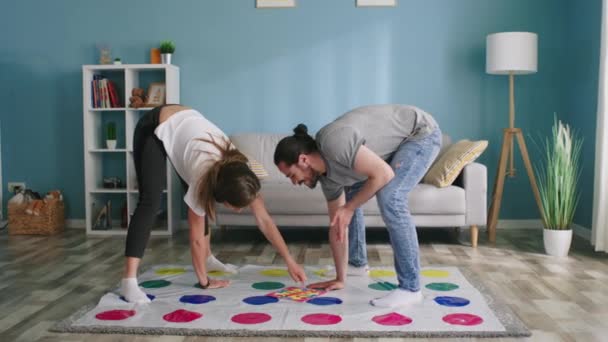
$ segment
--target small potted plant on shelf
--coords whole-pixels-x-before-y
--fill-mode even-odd
[[[572,225],[575,211],[579,201],[579,195],[577,184],[580,177],[580,154],[583,140],[572,133],[570,127],[555,119],[551,137],[544,144],[544,157],[540,167],[536,169],[543,212],[543,239],[545,251],[548,255],[562,257],[568,255],[572,238]]]
[[[116,137],[116,126],[114,122],[108,122],[106,128],[106,145],[108,149],[112,149],[112,150],[116,148],[116,142],[117,144]]]
[[[172,41],[168,40],[165,40],[160,42],[160,46],[161,60],[162,64],[171,64],[171,57],[175,50],[175,45]]]

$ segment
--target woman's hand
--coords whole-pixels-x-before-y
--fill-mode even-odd
[[[305,272],[303,268],[298,264],[294,262],[290,262],[287,266],[288,267],[288,271],[291,277],[295,282],[300,283],[304,283],[307,281],[307,277]]]
[[[330,224],[331,229],[337,229],[337,237],[339,242],[341,243],[345,241],[346,230],[350,223],[353,215],[355,211],[351,209],[345,205],[339,207],[336,211],[332,220]]]
[[[343,282],[336,279],[334,280],[326,281],[322,282],[314,283],[307,286],[309,288],[327,290],[325,291],[339,290],[344,288],[344,282]]]
[[[226,280],[214,279],[208,278],[208,287],[207,285],[206,289],[217,289],[226,287],[230,285],[230,280]],[[200,286],[204,285],[203,283],[199,281]]]

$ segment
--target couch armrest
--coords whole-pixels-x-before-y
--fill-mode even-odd
[[[487,215],[487,169],[485,165],[473,162],[465,166],[462,172],[462,185],[465,190],[466,210],[466,216],[465,221],[467,225],[486,225]]]

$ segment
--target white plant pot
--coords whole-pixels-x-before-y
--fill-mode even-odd
[[[112,150],[116,148],[117,141],[115,140],[106,140],[106,144],[107,148]]]
[[[164,64],[171,64],[171,58],[172,54],[161,54],[161,63]]]
[[[568,255],[569,249],[571,244],[572,236],[572,230],[555,230],[543,229],[543,237],[545,252],[549,255],[559,257],[564,257]]]

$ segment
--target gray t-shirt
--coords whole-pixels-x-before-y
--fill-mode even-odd
[[[349,186],[367,179],[366,175],[359,174],[354,171],[355,157],[359,148],[363,144],[384,160],[389,160],[404,140],[413,140],[423,138],[439,126],[431,115],[416,107],[403,105],[371,105],[354,109],[346,113],[321,129],[316,135],[317,145],[326,165],[326,174],[319,178],[325,196],[328,201],[336,200],[343,192],[344,186]]]

